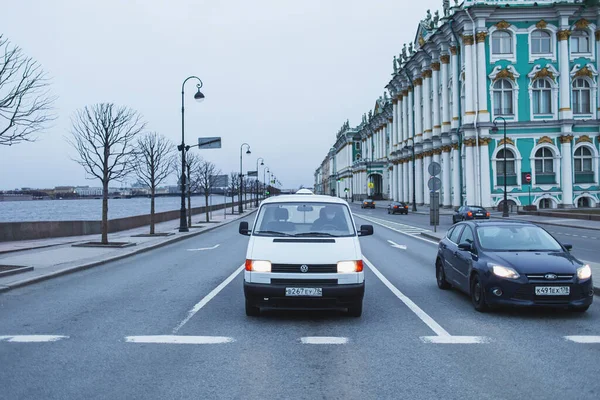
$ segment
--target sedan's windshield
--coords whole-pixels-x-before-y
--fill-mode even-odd
[[[334,237],[355,235],[355,230],[353,226],[348,207],[342,204],[328,203],[306,203],[291,202],[285,203],[267,204],[260,208],[253,234],[263,236],[299,236]]]
[[[557,251],[562,250],[560,244],[550,235],[544,230],[536,226],[526,225],[521,226],[515,225],[500,226],[496,225],[494,226],[477,227],[477,236],[482,248],[494,251]]]

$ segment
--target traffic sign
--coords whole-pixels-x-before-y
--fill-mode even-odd
[[[435,162],[431,162],[428,167],[428,171],[431,176],[435,176],[439,175],[441,171],[441,167],[439,163]]]
[[[207,137],[205,138],[198,138],[198,148],[201,149],[214,149],[221,148],[221,137]]]
[[[531,174],[529,173],[528,172],[525,176],[525,181],[526,183],[530,183],[531,181]]]
[[[436,191],[440,189],[442,185],[441,179],[437,177],[431,177],[428,182],[428,188],[432,191]]]
[[[368,188],[371,189],[375,188],[374,187],[374,183],[373,182],[369,182],[368,184]]]

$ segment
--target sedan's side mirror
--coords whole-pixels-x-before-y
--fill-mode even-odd
[[[361,225],[360,229],[358,233],[359,236],[366,236],[373,235],[373,226],[371,225]]]
[[[243,235],[250,236],[250,234],[249,225],[247,221],[241,221],[239,225],[239,233]]]
[[[458,249],[462,251],[465,251],[472,252],[473,248],[473,246],[469,243],[461,243],[458,245]]]
[[[573,247],[573,245],[571,244],[563,244],[563,246],[567,251],[571,251]]]

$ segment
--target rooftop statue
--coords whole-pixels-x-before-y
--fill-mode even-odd
[[[408,48],[410,56],[411,55],[415,54],[414,53],[413,44],[411,41],[409,44],[409,48]]]
[[[396,74],[398,70],[397,63],[398,61],[396,56],[394,56],[393,62],[393,66],[394,74]]]
[[[450,0],[443,0],[443,7],[444,17],[447,17],[449,13],[450,5]]]
[[[406,43],[405,43],[402,50],[402,58],[404,61],[407,60],[408,56],[407,58],[407,47]]]
[[[439,11],[436,11],[434,14],[433,23],[432,21],[432,26],[433,28],[437,28],[438,23],[440,18],[439,15]]]

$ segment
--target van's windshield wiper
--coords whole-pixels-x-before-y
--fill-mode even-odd
[[[296,236],[294,235],[282,232],[267,230],[263,231],[257,231],[254,233],[259,234],[268,234],[273,235],[290,236]]]
[[[338,235],[334,235],[329,233],[323,232],[302,232],[304,233],[299,233],[292,236],[300,237],[305,236],[319,236],[334,237],[338,237]]]

